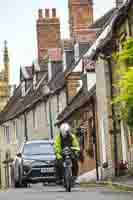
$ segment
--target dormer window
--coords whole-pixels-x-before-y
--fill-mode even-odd
[[[88,73],[87,74],[87,88],[89,92],[90,90],[96,83],[96,73],[94,72],[90,72]]]
[[[79,43],[77,42],[74,46],[74,53],[75,61],[76,63],[79,59],[80,54],[79,49]]]
[[[25,81],[23,81],[21,87],[22,97],[25,96],[26,90],[25,85]]]
[[[46,83],[43,87],[42,93],[44,94],[42,95],[48,95],[50,93],[50,89],[48,85]]]
[[[74,60],[73,50],[71,49],[65,49],[63,53],[63,71],[64,71],[68,68],[73,64]]]

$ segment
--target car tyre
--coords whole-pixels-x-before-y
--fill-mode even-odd
[[[19,165],[18,172],[18,180],[17,182],[14,177],[14,185],[15,188],[19,188],[22,187],[22,175],[20,166]]]

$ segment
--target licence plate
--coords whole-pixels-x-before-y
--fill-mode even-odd
[[[54,172],[54,168],[41,168],[41,173],[49,173]]]

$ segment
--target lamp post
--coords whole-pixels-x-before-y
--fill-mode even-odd
[[[53,139],[53,122],[52,117],[51,102],[51,97],[52,91],[50,91],[50,89],[46,83],[42,89],[42,94],[45,96],[49,96],[48,104],[49,108],[48,107],[49,113],[49,119],[50,133],[51,139]]]
[[[25,140],[28,141],[28,135],[27,126],[27,122],[26,111],[24,114],[24,118],[25,130]]]

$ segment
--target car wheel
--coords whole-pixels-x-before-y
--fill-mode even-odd
[[[14,187],[17,188],[22,187],[22,175],[20,166],[19,165],[18,172],[18,180],[15,180],[15,177],[13,181],[14,183]]]
[[[48,182],[43,182],[42,185],[44,186],[48,186]]]
[[[15,169],[11,168],[11,186],[14,187],[15,187],[15,183],[14,170]]]
[[[29,185],[25,182],[23,182],[22,185],[22,187],[27,188],[28,186]]]

